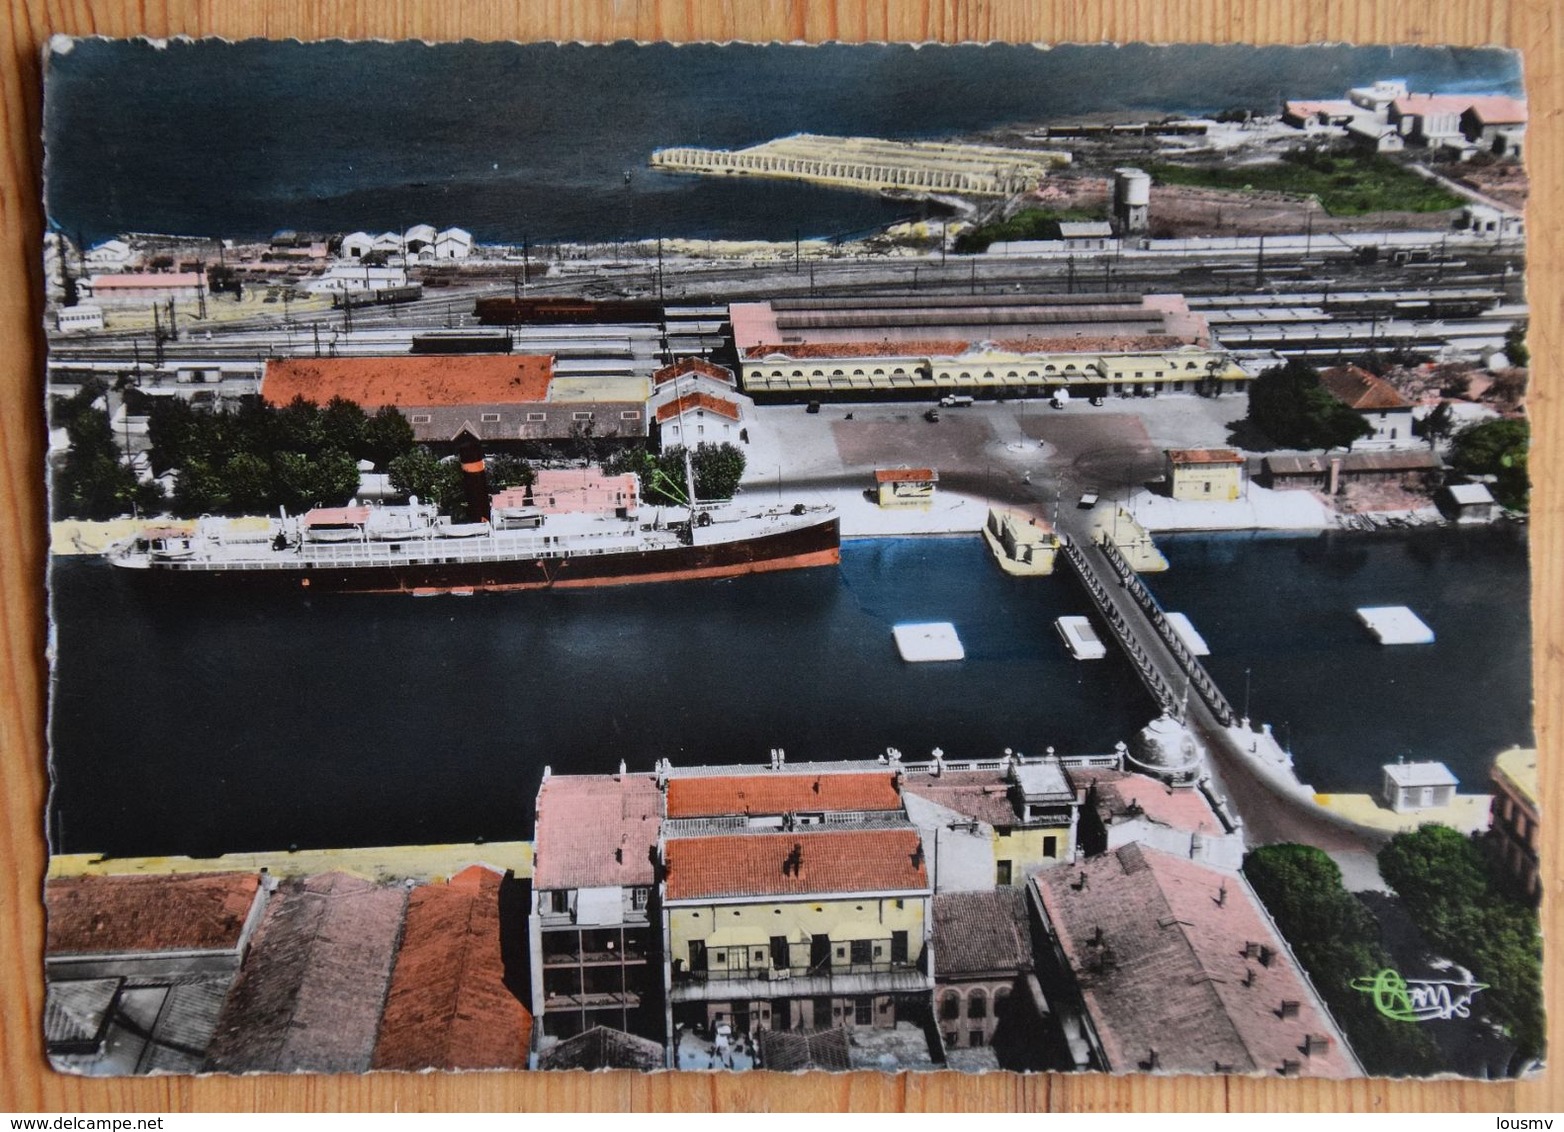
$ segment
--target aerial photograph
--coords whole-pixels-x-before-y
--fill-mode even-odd
[[[1528,536],[1525,88],[1519,53],[1489,47],[564,44],[55,39],[48,45],[44,105],[50,656],[44,1049],[56,1071],[84,1075],[611,1069],[1523,1078],[1545,1060]]]

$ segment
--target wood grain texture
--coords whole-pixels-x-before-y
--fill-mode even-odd
[[[1564,1109],[1564,1070],[1522,1083],[1107,1078],[1098,1076],[910,1075],[497,1074],[84,1080],[52,1074],[40,1053],[44,766],[45,620],[40,239],[40,49],[50,35],[567,40],[1166,42],[1499,44],[1524,50],[1531,109],[1528,162],[1534,186],[1529,215],[1534,494],[1532,535],[1537,715],[1546,813],[1561,813],[1560,776],[1550,768],[1561,735],[1561,570],[1560,473],[1559,358],[1564,309],[1560,230],[1564,225],[1564,75],[1560,71],[1564,17],[1554,0],[1107,0],[823,0],[789,3],[779,0],[286,0],[224,3],[214,0],[10,0],[0,31],[0,404],[0,781],[4,811],[0,895],[0,1110],[50,1112],[310,1110],[832,1110],[836,1111],[1415,1110],[1535,1111]],[[1548,987],[1554,1049],[1564,1050],[1557,958],[1564,950],[1558,910],[1561,840],[1551,828],[1544,853],[1545,931],[1553,942]]]

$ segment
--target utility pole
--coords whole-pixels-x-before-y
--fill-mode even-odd
[[[1260,234],[1259,238],[1256,267],[1255,286],[1257,290],[1264,287],[1264,234]]]
[[[664,297],[663,252],[663,241],[659,235],[656,246],[657,262],[657,295],[660,302]]]
[[[974,257],[970,264],[970,275],[969,292],[972,296],[976,294],[976,260]]]
[[[1075,283],[1075,263],[1074,256],[1072,255],[1067,258],[1067,294],[1073,294]]]
[[[799,274],[801,261],[801,242],[800,229],[795,226],[795,256],[794,273]]]
[[[529,280],[529,259],[530,253],[528,236],[524,232],[522,245],[523,259],[522,286],[525,286]]]

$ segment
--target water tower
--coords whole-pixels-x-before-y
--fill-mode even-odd
[[[1138,168],[1124,167],[1115,170],[1113,201],[1113,214],[1121,235],[1143,234],[1147,229],[1149,220],[1149,194],[1151,179],[1148,174]]]

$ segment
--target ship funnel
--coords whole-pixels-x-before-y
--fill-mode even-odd
[[[464,492],[469,514],[469,521],[487,523],[490,519],[490,500],[483,451],[478,441],[469,435],[463,436],[458,446],[458,458],[463,475]]]

